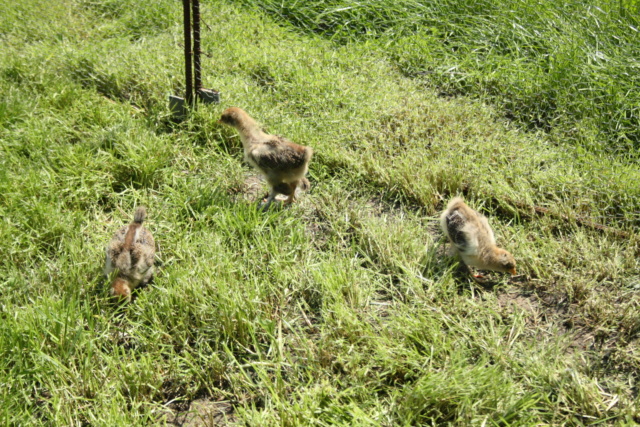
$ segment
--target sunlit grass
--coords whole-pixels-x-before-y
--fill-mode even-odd
[[[66,1],[51,6],[35,1],[0,6],[0,91],[0,380],[0,420],[5,424],[44,424],[149,425],[167,420],[167,410],[194,399],[226,400],[234,409],[233,419],[247,425],[586,424],[600,421],[638,423],[639,246],[640,172],[625,159],[571,144],[558,144],[551,134],[524,131],[505,119],[502,110],[468,98],[446,99],[408,75],[377,44],[337,44],[319,37],[297,34],[263,14],[223,2],[203,3],[205,86],[222,90],[223,104],[201,107],[183,124],[170,121],[166,95],[182,91],[180,3],[166,0],[151,3]],[[238,136],[216,123],[223,108],[242,106],[270,131],[315,148],[310,174],[313,189],[291,208],[260,212],[255,208],[264,188],[250,191]],[[471,205],[487,214],[500,244],[516,255],[520,277],[497,277],[494,288],[481,288],[457,272],[455,260],[448,257],[435,221],[445,199],[463,193]],[[115,229],[130,221],[135,205],[148,206],[148,224],[158,243],[159,272],[153,284],[140,291],[135,302],[121,309],[111,305],[101,272],[105,246]]]
[[[244,0],[246,4],[252,5],[309,33],[317,33],[341,44],[364,43],[368,49],[378,49],[405,73],[434,88],[443,96],[467,95],[487,100],[496,105],[501,114],[529,128],[550,131],[558,141],[637,158],[640,147],[640,116],[638,86],[640,31],[640,5],[635,0],[574,2],[488,1],[457,1],[443,0],[426,2],[413,0],[364,2],[359,0],[305,1]]]

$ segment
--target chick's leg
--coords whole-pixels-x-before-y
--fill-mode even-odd
[[[482,285],[486,285],[490,280],[488,277],[478,271],[474,272],[471,268],[467,266],[468,271],[470,276],[472,280],[478,284]]]
[[[294,181],[296,182],[289,183],[289,185],[290,191],[289,191],[287,200],[284,202],[287,206],[295,201],[295,194],[298,183],[298,181]]]
[[[268,210],[271,204],[275,198],[278,193],[272,188],[270,192],[266,201],[261,205],[261,209],[264,211]]]

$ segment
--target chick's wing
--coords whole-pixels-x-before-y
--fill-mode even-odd
[[[286,139],[281,137],[273,136],[249,152],[247,156],[251,160],[259,167],[264,170],[285,171],[296,169],[302,167],[306,162],[305,148]]]

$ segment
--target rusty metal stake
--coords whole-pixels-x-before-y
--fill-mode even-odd
[[[190,7],[190,0],[183,0],[184,30],[184,45],[185,67],[185,72],[186,92],[185,99],[187,105],[192,106],[194,102],[192,75],[192,53],[191,30]]]
[[[202,88],[201,65],[201,53],[200,34],[201,36],[200,27],[200,9],[199,0],[192,0],[193,37],[193,60],[194,66],[195,88],[197,94]]]
[[[199,0],[192,0],[193,38],[194,69],[195,73],[195,93],[198,100],[204,103],[220,103],[220,93],[214,90],[202,88],[201,63],[201,47],[200,38],[201,34],[200,25],[200,7]]]
[[[219,103],[220,95],[218,91],[202,88],[200,26],[200,7],[199,0],[183,0],[184,32],[185,83],[186,89],[185,98],[171,95],[169,98],[169,106],[175,118],[182,119],[186,118],[189,108],[195,108],[198,100],[204,103]]]

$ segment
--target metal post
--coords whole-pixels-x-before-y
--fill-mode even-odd
[[[200,13],[199,0],[192,0],[192,9],[193,31],[193,47],[195,90],[196,97],[198,96],[202,88],[201,66],[201,62],[200,25]]]
[[[192,48],[191,35],[190,4],[190,0],[183,0],[184,28],[184,44],[185,66],[186,96],[185,95],[186,104],[193,107],[194,100],[192,74]]]
[[[202,87],[201,63],[200,22],[200,9],[199,0],[183,0],[184,30],[184,43],[185,75],[186,91],[185,98],[173,95],[169,95],[169,107],[175,119],[182,120],[188,116],[189,111],[189,107],[195,108],[197,101],[207,104],[220,102],[220,92]],[[192,44],[192,28],[191,19],[193,19],[193,47]],[[194,76],[195,78],[195,91],[194,88]]]

